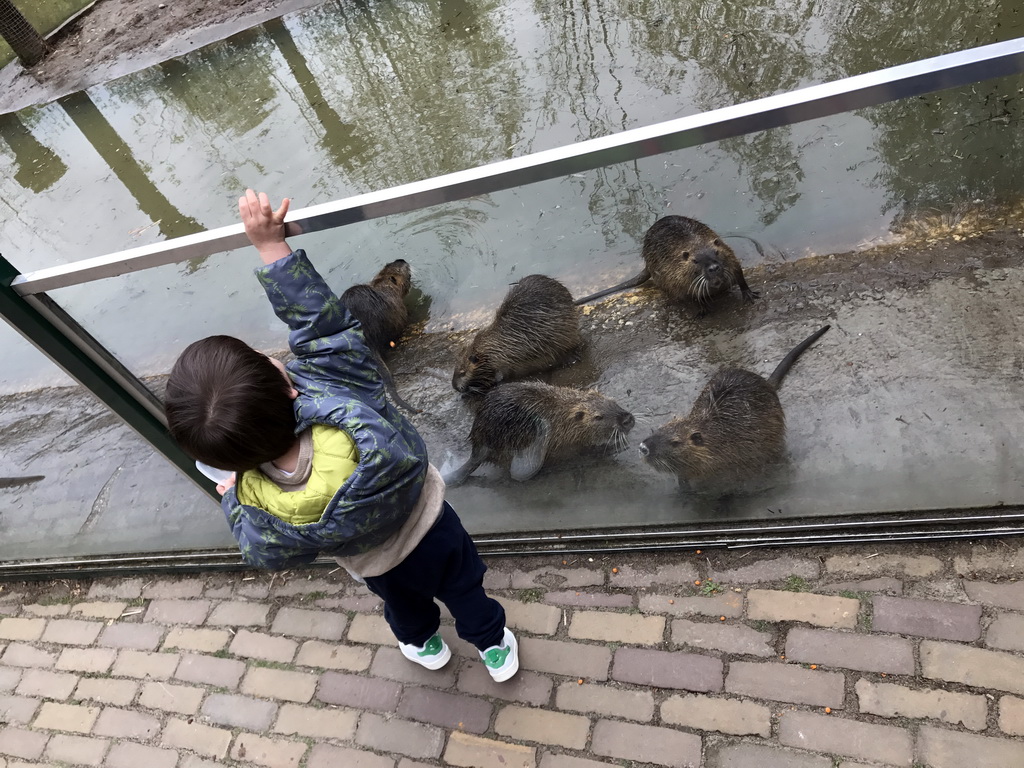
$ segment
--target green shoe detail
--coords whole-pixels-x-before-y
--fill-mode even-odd
[[[482,655],[483,663],[488,667],[497,669],[504,665],[506,659],[511,651],[509,646],[504,648],[492,648]]]
[[[441,651],[443,646],[443,641],[440,634],[435,633],[425,644],[422,651],[417,651],[417,656],[422,657],[438,655]]]

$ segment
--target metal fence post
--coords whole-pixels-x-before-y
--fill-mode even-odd
[[[159,402],[140,381],[112,357],[55,303],[42,293],[23,298],[12,289],[11,284],[20,273],[0,255],[0,317],[64,371],[120,417],[156,450],[183,472],[214,499],[218,497],[210,481],[199,473],[193,461],[179,448],[166,429]]]

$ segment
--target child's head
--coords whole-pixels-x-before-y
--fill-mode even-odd
[[[244,471],[281,457],[294,445],[296,424],[293,407],[296,394],[281,365],[234,337],[220,335],[206,338],[189,345],[181,354],[172,369],[165,393],[165,409],[171,434],[185,452],[195,459],[221,469]]]

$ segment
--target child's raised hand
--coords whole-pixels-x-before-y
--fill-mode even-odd
[[[229,488],[233,487],[236,483],[236,473],[232,473],[231,477],[225,483],[219,484],[216,487],[217,492],[222,496],[224,495]]]
[[[239,213],[250,241],[259,252],[263,261],[268,264],[287,256],[291,251],[285,240],[284,220],[290,205],[290,199],[284,198],[280,206],[276,211],[272,209],[266,192],[257,194],[253,189],[247,189],[245,195],[239,198]]]

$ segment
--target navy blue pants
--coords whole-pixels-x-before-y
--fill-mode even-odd
[[[379,576],[365,578],[367,587],[384,600],[384,616],[398,640],[407,644],[422,646],[437,632],[440,624],[440,611],[434,599],[438,599],[446,605],[455,619],[457,635],[483,651],[502,642],[506,615],[500,603],[485,594],[482,583],[486,567],[453,508],[444,501],[441,516],[415,549],[396,567]]]

